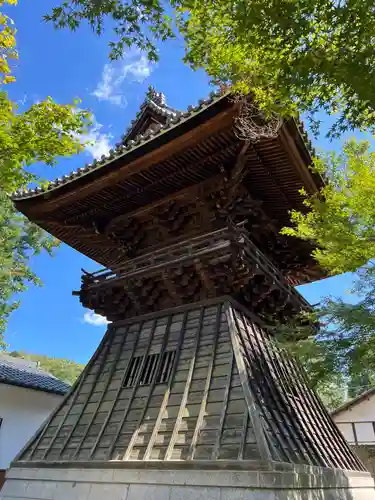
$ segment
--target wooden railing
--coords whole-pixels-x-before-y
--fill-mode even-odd
[[[249,234],[243,227],[228,227],[168,246],[132,259],[123,264],[112,269],[102,269],[91,274],[86,273],[82,278],[82,288],[86,290],[101,287],[106,284],[115,284],[116,282],[132,278],[139,278],[145,275],[150,276],[163,272],[164,268],[183,264],[189,261],[194,261],[214,255],[221,258],[230,258],[233,254],[233,249],[237,249],[239,255],[246,261],[259,270],[259,274],[263,274],[272,279],[276,286],[283,290],[301,305],[306,308],[310,307],[303,297],[288,283],[280,271],[258,248],[249,238]]]
[[[93,287],[100,286],[103,282],[121,280],[127,277],[137,277],[147,272],[147,274],[155,272],[162,269],[166,266],[177,264],[190,259],[195,259],[211,253],[215,253],[230,248],[231,242],[228,229],[224,228],[210,233],[177,243],[132,259],[123,264],[112,269],[103,269],[91,274],[85,274],[83,277],[83,286]]]

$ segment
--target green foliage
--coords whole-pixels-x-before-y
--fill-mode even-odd
[[[317,110],[322,108],[331,113],[338,113],[337,119],[330,131],[330,135],[338,135],[348,129],[371,127],[375,126],[374,99],[375,80],[373,74],[375,55],[375,27],[368,15],[375,9],[371,1],[338,2],[333,0],[259,0],[255,2],[246,0],[221,1],[206,0],[186,3],[185,15],[180,25],[187,45],[185,60],[196,68],[203,67],[216,83],[231,84],[242,93],[252,92],[256,102],[267,112],[279,111],[281,115],[292,115],[298,111],[308,113],[312,119]]]
[[[339,376],[331,377],[331,381],[320,381],[315,388],[315,389],[323,403],[328,410],[328,411],[332,411],[342,405],[347,399],[346,382],[342,376],[338,375]]]
[[[345,144],[341,154],[331,153],[315,160],[315,167],[317,171],[326,175],[327,183],[319,194],[305,198],[305,205],[311,210],[306,213],[292,211],[292,221],[295,227],[282,229],[284,234],[315,242],[317,247],[313,254],[321,265],[333,274],[357,270],[375,256],[375,153],[370,150],[370,144],[364,141],[360,142],[352,140]]]
[[[10,100],[7,94],[0,89],[0,188],[5,192],[10,193],[32,182],[41,180],[34,174],[30,173],[27,168],[34,163],[41,162],[47,165],[55,165],[59,156],[70,156],[84,150],[79,137],[85,132],[89,122],[89,113],[76,108],[80,101],[74,100],[73,104],[63,105],[55,103],[50,97],[43,101],[33,105],[23,113],[18,113],[18,106]]]
[[[53,8],[51,13],[45,16],[45,21],[51,21],[57,29],[67,27],[74,31],[79,27],[82,21],[87,21],[92,30],[98,35],[102,35],[105,28],[105,18],[108,17],[114,28],[116,40],[110,42],[110,58],[117,59],[130,47],[134,46],[146,52],[150,60],[154,61],[158,59],[156,40],[165,40],[174,36],[172,31],[170,18],[166,15],[162,2],[158,0],[132,0],[123,2],[116,0],[77,0],[73,2],[65,1],[58,7]]]
[[[4,84],[14,81],[8,60],[17,58],[15,31],[12,20],[7,16],[0,12],[0,348],[4,348],[4,334],[9,316],[19,305],[19,300],[14,298],[27,289],[29,284],[39,285],[41,283],[29,267],[30,258],[44,250],[51,254],[53,248],[57,245],[57,241],[35,225],[16,212],[8,197],[14,191],[25,188],[30,182],[42,182],[42,177],[30,172],[30,167],[36,163],[52,166],[57,162],[58,157],[74,155],[83,149],[80,139],[90,122],[89,113],[78,108],[79,101],[75,101],[71,104],[57,104],[49,96],[46,100],[33,105],[25,113],[20,113],[16,104],[10,100],[8,95],[3,89]],[[0,0],[0,7],[6,3],[16,5],[16,0]]]
[[[0,347],[9,316],[19,305],[19,300],[14,299],[14,296],[27,289],[28,284],[40,285],[40,281],[31,270],[28,264],[30,257],[39,254],[43,249],[51,254],[53,248],[57,243],[55,239],[51,237],[36,225],[31,223],[23,216],[16,212],[11,202],[4,192],[0,189]]]
[[[158,0],[77,0],[73,2],[65,1],[44,18],[59,28],[67,27],[74,30],[85,20],[98,35],[103,34],[106,18],[114,28],[116,39],[111,45],[111,58],[118,58],[132,45],[147,52],[151,60],[157,59],[156,40],[165,40],[174,36],[172,29],[175,25],[185,41],[185,61],[194,68],[203,68],[216,84],[230,85],[243,94],[251,92],[258,105],[267,113],[279,112],[283,115],[292,115],[298,111],[306,113],[313,119],[316,111],[322,108],[330,113],[339,113],[329,135],[335,136],[348,129],[375,127],[375,81],[374,77],[375,55],[375,26],[373,19],[375,8],[370,0],[339,1],[327,0],[207,0],[173,0],[164,3]],[[317,130],[320,123],[313,121]]]
[[[79,152],[82,148],[78,136],[85,131],[89,117],[87,112],[76,109],[77,101],[72,105],[62,105],[54,103],[51,98],[32,106],[25,113],[18,113],[16,104],[11,101],[6,93],[0,90],[0,343],[3,343],[3,337],[9,316],[19,305],[19,300],[13,298],[27,288],[29,284],[40,285],[40,282],[29,267],[30,258],[44,250],[50,254],[58,242],[37,226],[31,223],[15,210],[7,195],[17,189],[25,187],[30,181],[40,181],[39,177],[29,172],[28,167],[37,162],[41,162],[48,165],[54,165],[59,156],[68,156]]]
[[[76,363],[77,362],[62,358],[52,358],[47,356],[34,354],[29,354],[22,351],[13,351],[7,354],[12,356],[30,360],[32,361],[39,362],[39,367],[44,370],[50,373],[61,380],[71,384],[73,384],[84,368],[85,365]]]
[[[365,372],[359,376],[354,378],[349,382],[348,389],[348,394],[349,398],[354,398],[374,387],[375,383],[375,375],[374,371],[367,373]]]
[[[13,25],[13,21],[6,15],[0,12],[0,84],[5,84],[14,81],[14,77],[10,75],[11,69],[9,61],[18,59],[18,54],[16,48],[16,41],[15,37],[16,31]],[[18,0],[0,0],[0,8],[5,4],[16,5]]]
[[[313,377],[321,380],[342,374],[350,381],[349,391],[352,395],[357,391],[361,392],[375,383],[375,268],[372,261],[375,253],[375,153],[371,151],[368,143],[353,140],[346,143],[341,154],[331,153],[315,160],[315,167],[319,172],[326,174],[327,183],[318,195],[306,197],[305,205],[311,210],[305,213],[293,211],[291,215],[294,226],[283,230],[284,234],[312,241],[317,245],[313,255],[321,265],[333,274],[356,270],[356,282],[347,301],[330,297],[323,301],[315,312],[316,318],[320,320],[323,326],[318,334],[301,343],[296,349],[302,349],[304,356],[303,361]]]

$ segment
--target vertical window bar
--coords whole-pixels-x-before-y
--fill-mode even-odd
[[[142,373],[139,381],[140,385],[146,385],[147,383],[148,375],[152,361],[153,357],[153,355],[149,355],[146,359]]]
[[[162,355],[160,353],[156,355],[154,355],[154,356],[152,364],[150,371],[148,382],[149,384],[153,382],[155,378],[155,377],[159,362],[159,360]]]
[[[163,353],[163,358],[162,360],[160,372],[157,379],[157,383],[163,383],[168,380],[167,373],[168,375],[168,362],[170,358],[170,351],[168,352]]]
[[[139,382],[138,376],[135,380],[134,386],[131,392],[131,394],[128,400],[126,409],[123,413],[122,418],[117,428],[113,441],[109,447],[107,455],[108,459],[111,459],[114,450],[117,444],[119,438],[121,434],[127,418],[129,411],[134,399],[136,392],[136,386]],[[150,346],[153,340],[156,327],[156,319],[154,319],[152,323],[151,331],[149,337],[147,345],[146,352],[145,356],[141,357],[142,362],[141,363],[140,368],[142,371],[144,361],[148,354]]]
[[[141,332],[144,323],[143,321],[138,324],[137,333],[133,345],[129,359],[127,359],[127,368],[124,370],[122,378],[121,383],[118,388],[115,396],[113,400],[112,399],[112,404],[102,425],[100,431],[96,440],[94,444],[91,449],[89,457],[90,459],[94,454],[107,427],[107,425],[110,420],[118,402],[118,399],[123,387],[126,387],[126,382],[127,373],[132,361],[134,353],[138,345],[140,332]]]
[[[154,379],[156,373],[157,367],[158,369],[159,360],[162,355],[159,353],[154,355],[152,361],[151,365],[148,379],[147,383],[150,384]]]
[[[176,355],[176,351],[171,351],[170,354],[170,359],[168,364],[168,368],[166,376],[166,377],[168,381],[171,375],[172,368],[175,360]]]
[[[131,386],[132,374],[134,371],[136,362],[136,358],[132,359],[129,369],[129,372],[126,379],[126,386],[129,387]]]
[[[128,388],[133,387],[141,369],[142,361],[144,359],[142,371],[139,378],[138,384],[143,386],[146,385],[150,385],[154,380],[156,384],[163,383],[167,383],[172,373],[172,369],[175,357],[176,351],[166,351],[168,352],[152,354],[147,356],[138,356],[132,359],[123,386]]]
[[[137,379],[139,375],[139,371],[141,370],[142,361],[142,357],[139,357],[135,358],[135,366],[131,376],[130,387],[132,387]]]

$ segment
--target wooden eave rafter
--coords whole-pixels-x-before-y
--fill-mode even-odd
[[[221,186],[224,182],[224,174],[220,174],[213,178],[208,179],[200,184],[188,187],[178,192],[160,199],[155,202],[126,214],[122,214],[111,219],[105,229],[106,234],[107,233],[111,232],[117,225],[140,215],[147,213],[149,213],[156,208],[164,205],[171,201],[177,201],[187,199],[199,199],[208,187],[212,188],[213,185]]]
[[[113,185],[118,185],[120,181],[129,178],[132,174],[141,172],[171,156],[185,149],[193,148],[196,143],[213,134],[232,126],[237,109],[233,103],[229,103],[221,99],[190,118],[171,128],[167,131],[141,144],[138,148],[106,165],[55,189],[40,195],[15,202],[18,209],[33,219],[38,212],[43,219],[46,213],[52,212],[66,205],[94,195],[104,189]],[[311,173],[306,167],[306,163],[312,161],[304,144],[294,120],[290,120],[280,129],[279,142],[287,153],[294,168],[308,192],[315,192],[321,183],[321,179]],[[297,145],[292,135],[298,138],[301,144]],[[301,154],[301,146],[304,154]]]

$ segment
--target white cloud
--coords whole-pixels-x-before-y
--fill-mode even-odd
[[[107,101],[118,106],[125,107],[127,103],[122,87],[125,81],[132,82],[142,82],[149,77],[153,69],[145,54],[139,51],[133,50],[124,55],[123,60],[105,65],[102,72],[101,79],[92,94],[100,101]]]
[[[27,93],[26,92],[21,100],[20,98],[17,102],[20,106],[24,106],[27,102],[29,99],[29,98]]]
[[[86,142],[85,146],[85,150],[95,158],[99,158],[103,155],[107,155],[111,147],[111,139],[113,138],[111,134],[101,132],[103,125],[99,123],[94,119],[92,127],[89,129],[88,133],[81,138]]]
[[[84,317],[83,320],[84,322],[94,326],[103,326],[108,324],[109,322],[106,318],[100,315],[93,312],[93,311],[89,311],[84,313]]]
[[[83,134],[74,134],[74,136],[80,140],[81,144],[83,144],[86,151],[88,153],[94,158],[97,159],[103,155],[107,155],[112,146],[111,141],[113,138],[112,134],[108,133],[102,132],[103,125],[96,120],[95,115],[91,115],[92,124],[87,133]]]

